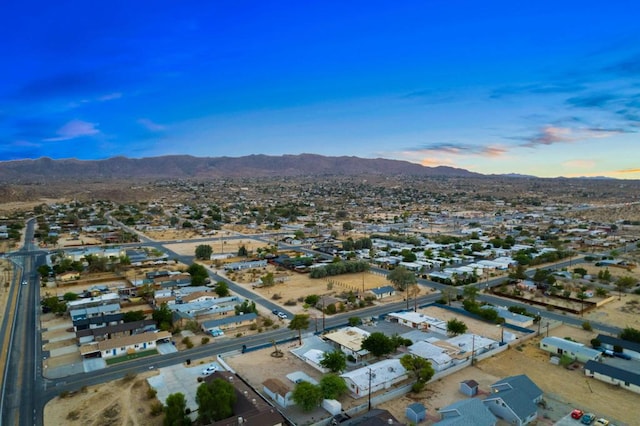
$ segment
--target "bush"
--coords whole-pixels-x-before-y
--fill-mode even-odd
[[[295,306],[297,304],[296,300],[292,299],[290,299],[285,302],[284,303],[285,306]]]
[[[593,339],[591,339],[590,343],[593,348],[597,348],[601,347],[602,343],[599,339],[595,338]]]
[[[273,300],[277,300],[282,299],[282,296],[278,293],[274,293],[271,298]]]
[[[73,410],[69,412],[66,417],[69,420],[78,420],[80,416],[80,414],[78,410]]]
[[[253,331],[257,330],[258,326],[256,323],[252,323],[249,328],[249,329]]]
[[[616,353],[622,353],[623,351],[623,347],[619,345],[614,345],[613,347],[613,351]]]
[[[148,399],[152,399],[156,397],[157,393],[156,389],[152,388],[148,388],[150,389],[147,389],[147,397]]]
[[[590,322],[588,321],[584,321],[582,324],[582,326],[583,330],[588,331],[593,331],[593,328]]]
[[[269,327],[273,325],[274,323],[274,321],[270,318],[264,318],[263,320],[263,324],[265,327]]]
[[[193,348],[194,344],[193,343],[189,337],[184,337],[181,342],[189,349]]]
[[[209,343],[210,339],[209,337],[202,337],[201,342],[202,345],[204,345],[208,343]]]
[[[162,403],[158,401],[154,401],[151,405],[151,407],[150,414],[155,417],[163,413],[164,409],[164,407]]]

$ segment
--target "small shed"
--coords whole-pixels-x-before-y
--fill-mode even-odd
[[[467,396],[472,397],[478,394],[478,389],[479,385],[475,380],[469,379],[471,380],[467,380],[460,382],[459,388],[460,392]]]
[[[426,419],[426,415],[427,411],[424,405],[420,403],[416,402],[409,405],[406,409],[406,416],[410,422],[416,424],[421,422]]]

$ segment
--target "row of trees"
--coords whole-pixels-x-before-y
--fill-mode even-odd
[[[310,271],[310,278],[321,278],[343,274],[355,273],[368,271],[370,267],[369,263],[365,261],[338,261],[326,265],[326,266],[315,268]]]

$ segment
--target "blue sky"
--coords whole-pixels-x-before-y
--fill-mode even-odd
[[[305,153],[399,159],[431,166],[446,165],[483,173],[517,173],[541,176],[605,176],[640,180],[640,24],[640,1],[486,1],[431,0],[392,2],[366,1],[171,1],[37,1],[5,3],[0,21],[0,56],[6,60],[0,70],[0,161],[47,156],[53,158],[102,159],[120,155],[137,158],[173,154],[208,156],[276,155]]]

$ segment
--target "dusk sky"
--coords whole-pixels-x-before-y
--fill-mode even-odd
[[[80,1],[35,1],[4,1],[0,21],[0,152],[0,161],[43,157],[95,159],[123,156],[138,158],[181,153],[203,157],[313,153],[325,155],[399,159],[430,166],[452,166],[487,174],[517,173],[547,177],[603,176],[640,180],[640,1],[459,1],[455,0],[381,1]]]

